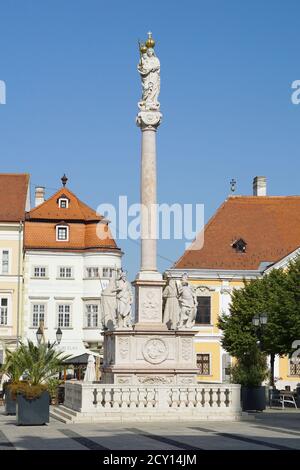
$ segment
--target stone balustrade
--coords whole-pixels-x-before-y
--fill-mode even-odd
[[[105,420],[118,414],[123,417],[131,417],[146,416],[158,419],[161,415],[165,419],[176,415],[182,419],[189,418],[210,419],[238,419],[241,413],[240,402],[240,386],[235,384],[202,384],[187,386],[166,386],[162,385],[152,386],[138,386],[130,385],[126,386],[106,385],[97,383],[67,382],[65,386],[65,399],[64,406],[77,412],[83,416],[93,416],[94,421],[96,416],[105,416]]]

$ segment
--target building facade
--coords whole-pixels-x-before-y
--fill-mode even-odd
[[[25,212],[30,210],[29,174],[0,174],[0,365],[4,361],[6,348],[14,349],[22,333],[22,314],[23,288],[23,233]]]
[[[195,344],[200,381],[224,382],[229,379],[228,367],[231,363],[231,359],[227,352],[223,350],[221,343],[222,334],[217,325],[220,314],[228,314],[233,289],[243,288],[245,278],[249,280],[262,276],[270,270],[286,266],[290,260],[299,254],[300,240],[300,196],[266,196],[266,178],[257,176],[253,182],[253,196],[229,196],[206,225],[203,234],[198,234],[201,238],[204,234],[204,243],[202,249],[188,249],[171,269],[166,272],[166,277],[178,279],[186,272],[197,293],[198,305],[195,329],[196,329]],[[300,380],[300,368],[291,363],[288,358],[276,358],[275,369],[278,388],[289,386],[293,389]]]
[[[24,337],[36,341],[36,333],[39,326],[43,325],[45,341],[56,341],[56,332],[59,327],[63,333],[60,349],[73,356],[82,354],[87,349],[100,352],[102,344],[102,334],[101,291],[108,285],[109,281],[121,267],[121,252],[111,235],[108,223],[104,218],[77,198],[66,186],[66,179],[62,178],[63,187],[45,202],[43,187],[36,188],[35,208],[26,214],[24,244]]]

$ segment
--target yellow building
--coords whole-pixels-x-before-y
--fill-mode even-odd
[[[22,295],[23,277],[22,273],[23,247],[23,223],[25,216],[25,211],[30,209],[29,175],[25,174],[0,174],[0,364],[4,362],[5,350],[7,347],[12,349],[16,346],[18,338],[22,335]]]
[[[229,196],[205,226],[204,233],[199,235],[198,240],[204,235],[202,248],[192,245],[166,274],[168,278],[180,279],[183,273],[187,273],[191,284],[195,286],[198,302],[195,343],[200,381],[223,382],[229,380],[228,367],[231,363],[231,358],[221,346],[222,333],[217,326],[219,315],[224,312],[229,314],[230,299],[233,289],[242,287],[245,279],[258,278],[273,269],[285,266],[300,253],[300,196],[266,196],[266,177],[255,177],[253,183],[253,196]],[[293,389],[300,380],[300,366],[292,363],[286,358],[276,358],[275,373],[278,389],[288,385]]]

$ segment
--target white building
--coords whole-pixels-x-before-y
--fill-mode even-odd
[[[56,332],[59,327],[62,333],[61,349],[74,356],[82,354],[86,348],[99,352],[102,342],[101,327],[101,290],[106,287],[115,270],[120,270],[122,253],[111,236],[107,221],[82,202],[65,186],[66,180],[62,178],[64,187],[44,202],[44,188],[36,188],[36,207],[27,214],[25,224],[24,251],[24,336],[36,342],[36,333],[40,324],[44,324],[45,341],[56,341]]]

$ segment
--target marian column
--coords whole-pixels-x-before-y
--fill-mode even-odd
[[[161,121],[160,104],[158,100],[160,89],[160,62],[154,51],[155,42],[150,31],[145,44],[140,44],[140,61],[137,68],[141,77],[142,87],[142,97],[138,104],[140,110],[136,118],[137,124],[140,128],[142,136],[141,151],[141,186],[140,190],[141,204],[141,257],[140,270],[134,283],[136,290],[136,328],[153,325],[157,327],[160,322],[162,329],[162,289],[163,283],[161,274],[157,270],[156,260],[157,230],[157,222],[156,179],[156,133]]]
[[[102,381],[109,384],[126,385],[187,385],[196,383],[196,359],[193,341],[195,332],[191,315],[195,315],[194,293],[186,278],[178,284],[174,281],[168,286],[169,304],[163,323],[162,318],[162,289],[165,284],[156,266],[157,223],[156,188],[156,134],[162,118],[158,97],[160,89],[160,63],[154,52],[155,43],[150,32],[145,43],[140,45],[140,60],[138,68],[142,84],[142,97],[138,105],[137,124],[140,128],[142,137],[141,154],[141,257],[140,270],[133,284],[135,288],[135,319],[133,326],[129,320],[132,300],[131,287],[124,274],[103,293],[102,304],[104,311],[104,318],[108,319],[104,333],[104,354],[102,370]],[[167,320],[172,320],[171,325],[167,325]],[[176,298],[179,302],[176,308]]]

